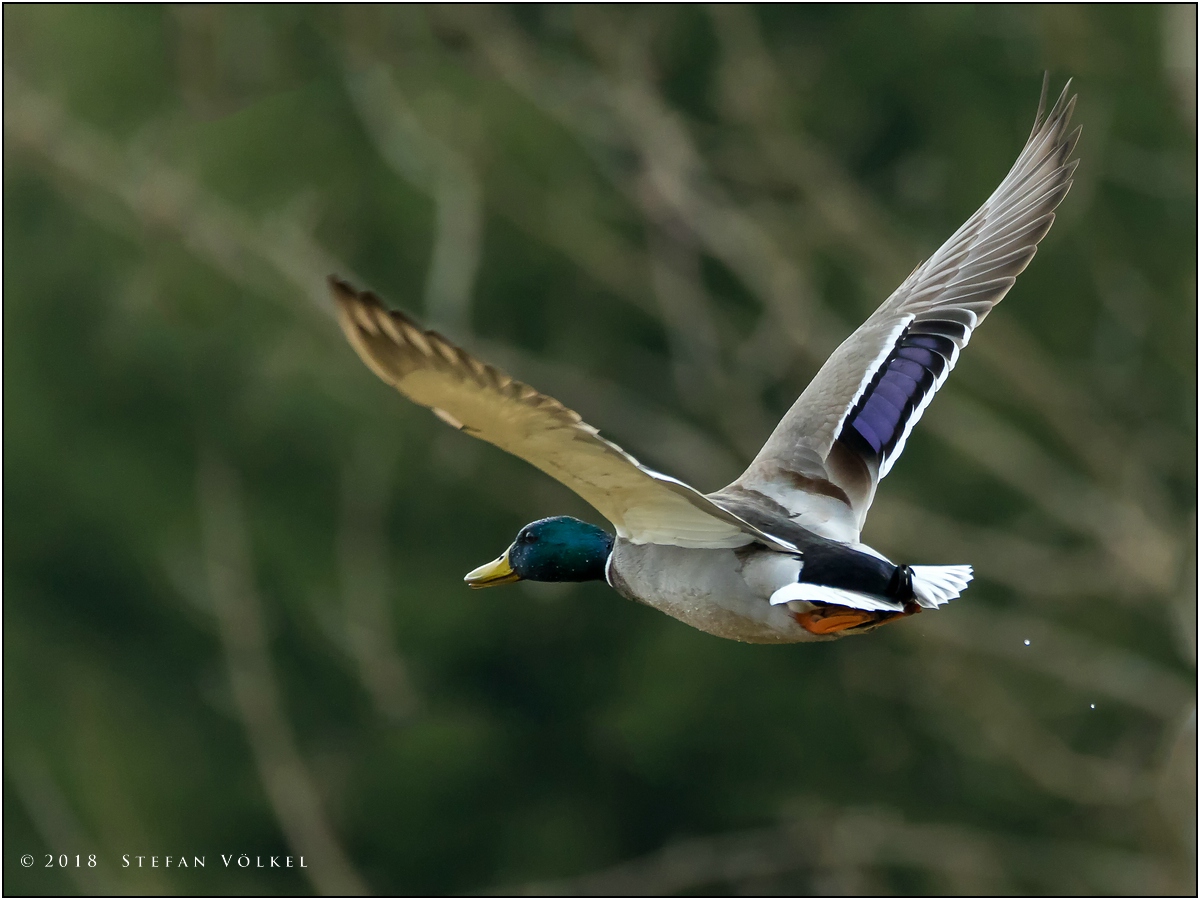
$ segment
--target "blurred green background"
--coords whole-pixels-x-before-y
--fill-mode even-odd
[[[4,893],[67,893],[1194,893],[1195,885],[1196,372],[1195,9],[1190,6],[352,7],[7,6],[4,13]],[[900,561],[975,564],[978,580],[951,608],[856,639],[806,646],[745,646],[704,635],[596,584],[466,591],[462,573],[498,554],[525,521],[559,512],[597,518],[566,490],[518,460],[449,429],[387,388],[360,363],[337,330],[323,280],[334,271],[378,292],[575,409],[646,462],[711,491],[733,480],[828,353],[984,200],[1014,161],[1032,124],[1044,69],[1056,90],[1073,75],[1083,133],[1076,182],[1037,258],[979,333],[879,493],[864,539]],[[226,869],[220,854],[305,856],[305,870]]]

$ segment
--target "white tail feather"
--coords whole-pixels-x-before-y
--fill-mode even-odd
[[[926,608],[937,608],[953,599],[958,598],[973,578],[973,568],[968,565],[954,565],[952,566],[911,566],[913,591],[920,606]]]

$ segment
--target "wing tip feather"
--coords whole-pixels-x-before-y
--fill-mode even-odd
[[[1050,74],[1049,70],[1044,70],[1040,97],[1033,127],[1031,131],[1030,140],[1036,135],[1042,123],[1045,111],[1048,94]]]
[[[370,340],[383,334],[404,351],[419,353],[437,366],[447,366],[459,375],[475,382],[478,386],[495,391],[519,402],[551,412],[577,426],[582,424],[582,417],[556,399],[476,358],[439,332],[425,329],[401,310],[389,309],[380,297],[372,291],[355,289],[349,282],[332,273],[327,280],[338,309],[343,328],[353,347],[373,371],[388,383],[395,384],[395,378],[382,363]],[[449,413],[435,410],[442,419],[459,428],[445,418]]]

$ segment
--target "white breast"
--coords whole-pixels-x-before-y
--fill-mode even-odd
[[[797,580],[800,561],[782,554],[767,552],[697,549],[647,544],[637,545],[618,539],[605,571],[610,584],[625,597],[653,607],[702,631],[725,638],[756,643],[774,643],[810,640],[814,638],[796,623],[786,608],[770,606],[769,597],[779,586]]]

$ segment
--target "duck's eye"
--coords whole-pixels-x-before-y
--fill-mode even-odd
[[[524,543],[530,544],[536,542],[536,536],[531,533],[526,533],[522,539]]]

